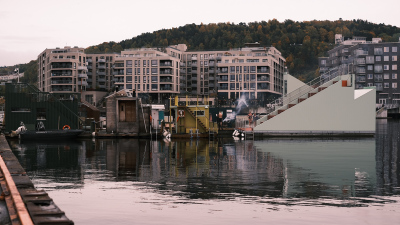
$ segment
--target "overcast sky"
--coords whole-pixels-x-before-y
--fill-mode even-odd
[[[323,20],[336,20],[340,18],[344,20],[362,19],[375,23],[382,23],[400,27],[400,0],[382,0],[378,1],[364,0],[261,0],[204,0],[200,1],[178,0],[146,0],[141,1],[131,0],[0,0],[0,66],[9,66],[21,63],[26,63],[37,58],[37,55],[47,48],[71,46],[87,47],[110,41],[117,42],[137,36],[143,33],[191,24],[227,22],[238,23],[242,22],[267,21],[274,18],[281,22],[287,19],[298,21]]]

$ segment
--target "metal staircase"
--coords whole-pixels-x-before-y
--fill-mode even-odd
[[[341,77],[343,69],[336,68],[320,76],[309,82],[303,86],[283,96],[268,104],[267,105],[267,114],[256,121],[256,125],[259,125],[264,122],[274,117],[296,105],[309,98],[320,92],[339,81]]]
[[[203,127],[204,132],[208,131],[207,130],[207,128],[203,122],[197,118],[193,111],[191,111],[191,109],[189,107],[185,106],[186,111],[188,111],[191,116],[195,119],[197,120],[197,124],[199,124],[202,129]]]

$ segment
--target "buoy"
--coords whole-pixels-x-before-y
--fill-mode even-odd
[[[68,129],[69,131],[70,127],[69,125],[64,125],[63,128],[63,130]]]

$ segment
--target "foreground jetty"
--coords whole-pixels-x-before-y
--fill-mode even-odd
[[[35,189],[30,179],[11,150],[4,135],[0,135],[0,182],[1,186],[0,209],[0,224],[20,224],[24,225],[37,224],[62,224],[71,225],[75,223],[66,217],[65,213],[58,208],[46,192]]]

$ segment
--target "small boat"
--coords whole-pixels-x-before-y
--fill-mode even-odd
[[[84,130],[76,129],[70,129],[68,125],[64,126],[62,130],[45,130],[44,126],[42,122],[39,122],[36,126],[36,130],[27,130],[23,122],[21,122],[20,126],[17,130],[12,132],[12,136],[20,135],[18,136],[23,140],[46,140],[69,139],[77,138],[83,131]]]

